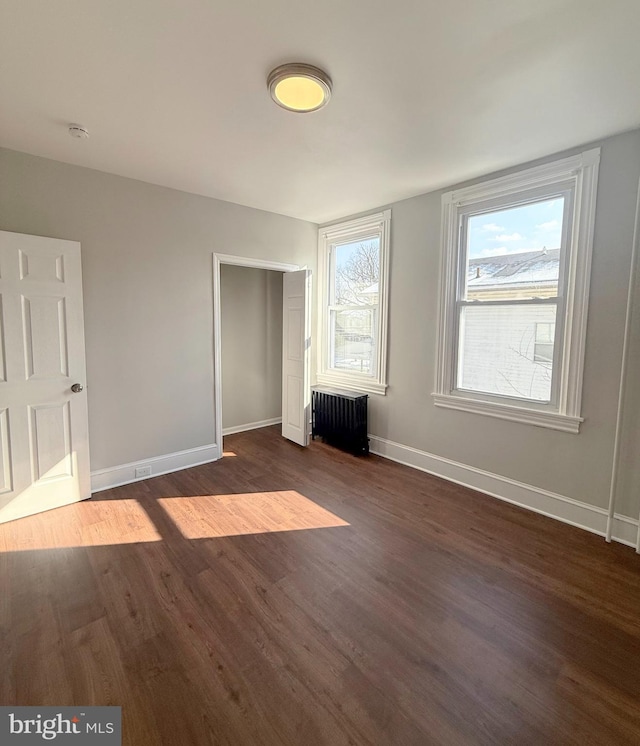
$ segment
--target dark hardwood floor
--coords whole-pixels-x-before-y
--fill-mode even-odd
[[[127,746],[213,744],[222,746],[285,745],[298,746],[472,744],[640,744],[640,558],[630,549],[444,481],[376,457],[356,458],[315,442],[306,451],[280,438],[276,427],[227,437],[223,461],[96,494],[91,501],[0,526],[0,643],[3,647],[0,703],[21,705],[122,704],[124,741]]]

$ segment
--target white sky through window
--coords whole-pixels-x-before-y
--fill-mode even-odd
[[[342,243],[337,246],[336,259],[336,267],[339,269],[345,269],[348,262],[351,258],[357,254],[359,247],[364,246],[378,249],[378,243],[377,239],[366,239],[348,243]]]
[[[536,250],[560,248],[564,205],[564,198],[559,198],[503,210],[471,216],[468,223],[469,235],[469,259],[508,254]]]

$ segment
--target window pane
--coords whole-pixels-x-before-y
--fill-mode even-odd
[[[553,351],[555,331],[555,323],[541,322],[537,322],[535,332],[534,360],[547,365],[551,365],[553,360]]]
[[[377,315],[377,308],[368,308],[361,310],[352,310],[348,311],[332,310],[330,319],[331,327],[331,368],[373,375],[376,375],[375,362],[374,341],[376,337]]]
[[[457,388],[473,391],[544,402],[550,401],[556,304],[503,306],[466,306],[461,309],[460,326],[458,376]],[[545,342],[537,343],[537,335],[544,335]],[[545,357],[544,362],[536,358],[543,353]],[[544,344],[544,349],[538,349],[538,344]]]
[[[380,241],[378,237],[373,238],[350,243],[337,244],[334,248],[335,254],[334,275],[335,299],[333,305],[378,305],[380,261]]]
[[[500,300],[557,297],[564,207],[564,197],[553,199],[504,210],[469,217],[467,227],[466,300]]]

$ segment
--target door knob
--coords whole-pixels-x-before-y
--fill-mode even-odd
[[[74,393],[79,393],[83,391],[83,385],[79,383],[74,383],[71,387],[71,391]]]

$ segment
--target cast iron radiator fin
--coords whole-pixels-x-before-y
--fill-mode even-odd
[[[355,454],[367,454],[369,450],[369,443],[367,435],[367,411],[368,395],[324,387],[312,387],[312,438],[321,437],[325,442]]]

